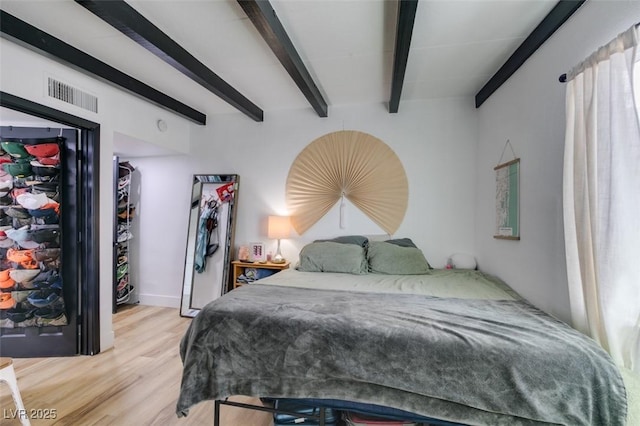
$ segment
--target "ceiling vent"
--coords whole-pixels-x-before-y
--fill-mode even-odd
[[[48,96],[76,106],[95,113],[98,113],[98,98],[95,96],[65,83],[50,77],[48,77]]]

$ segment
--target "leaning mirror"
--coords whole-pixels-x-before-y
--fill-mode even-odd
[[[238,175],[207,175],[193,175],[192,193],[188,226],[182,297],[180,315],[193,318],[205,305],[226,293],[229,279],[230,255],[233,243],[238,185]]]

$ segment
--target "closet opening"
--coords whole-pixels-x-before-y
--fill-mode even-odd
[[[17,122],[15,128],[8,121],[1,124],[8,133],[14,132],[17,138],[41,137],[55,127],[59,127],[60,157],[58,186],[61,191],[60,211],[59,268],[54,272],[59,272],[62,279],[61,289],[47,289],[65,298],[64,310],[68,320],[66,325],[32,324],[28,327],[17,327],[21,322],[6,322],[7,327],[0,328],[0,355],[12,357],[36,357],[80,355],[93,355],[100,352],[99,243],[99,220],[100,216],[99,197],[99,124],[4,92],[0,92],[0,106],[7,111],[16,111],[31,117],[55,123],[49,128],[21,128]],[[30,306],[26,300],[20,302],[28,312]],[[27,270],[19,266],[14,269],[23,271]]]

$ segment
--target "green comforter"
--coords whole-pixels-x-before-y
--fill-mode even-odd
[[[180,348],[184,369],[177,411],[179,416],[186,415],[190,406],[204,400],[224,398],[233,395],[304,398],[330,398],[383,405],[449,421],[474,425],[562,424],[567,425],[624,425],[627,411],[625,389],[620,375],[607,354],[589,338],[521,300],[485,300],[446,298],[409,294],[395,294],[336,291],[254,284],[235,290],[206,306],[193,321],[182,340]]]

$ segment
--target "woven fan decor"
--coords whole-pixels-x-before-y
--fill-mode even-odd
[[[293,227],[301,235],[325,215],[343,196],[356,206],[387,233],[392,234],[398,229],[404,217],[408,203],[408,181],[403,165],[392,149],[379,139],[369,134],[357,131],[339,131],[324,135],[310,143],[295,159],[288,174],[286,185],[286,199]]]

